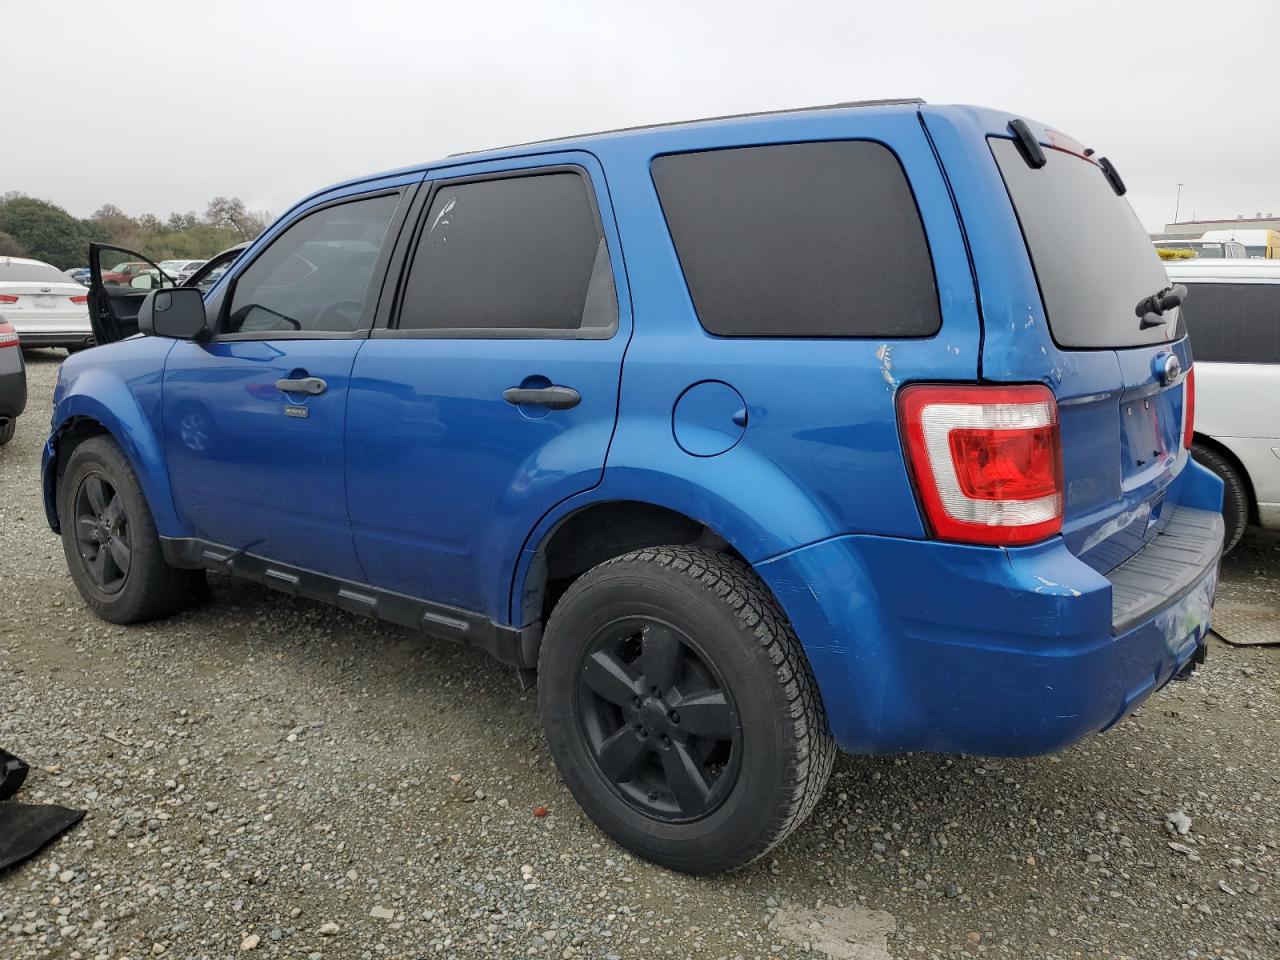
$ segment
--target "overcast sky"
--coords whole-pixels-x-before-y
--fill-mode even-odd
[[[1182,218],[1280,212],[1280,96],[1275,49],[1280,33],[1280,2],[1127,2],[807,2],[800,0],[713,2],[454,2],[222,0],[210,3],[0,0],[0,187],[52,200],[83,217],[109,201],[131,214],[202,210],[212,195],[240,195],[251,208],[279,213],[301,196],[330,182],[466,150],[605,128],[837,101],[909,96],[998,107],[1046,121],[1112,158],[1128,184],[1130,200],[1150,230],[1173,218],[1177,183],[1183,181]]]

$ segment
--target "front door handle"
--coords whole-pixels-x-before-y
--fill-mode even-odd
[[[299,379],[284,378],[277,380],[275,385],[280,392],[296,394],[318,395],[324,393],[328,387],[326,381],[318,377],[304,377]]]
[[[555,410],[571,409],[581,402],[581,395],[573,388],[557,385],[547,387],[535,388],[512,387],[503,391],[503,398],[509,403],[515,405],[539,405]]]

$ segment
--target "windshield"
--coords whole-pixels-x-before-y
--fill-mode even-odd
[[[1177,310],[1166,311],[1167,323],[1141,329],[1135,309],[1139,302],[1171,285],[1151,241],[1126,200],[1115,193],[1102,170],[1090,160],[1056,148],[1045,148],[1046,165],[1036,170],[1028,165],[1012,140],[992,136],[988,139],[1017,215],[1037,279],[1051,332],[1057,345],[1068,349],[1113,348],[1155,344],[1171,340],[1177,327]]]
[[[66,275],[49,264],[39,262],[31,263],[25,263],[0,259],[0,281],[44,283],[56,282],[65,284],[68,280]]]

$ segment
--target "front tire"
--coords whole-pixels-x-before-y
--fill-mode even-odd
[[[134,470],[116,443],[108,437],[93,436],[74,447],[57,483],[58,518],[69,572],[84,601],[102,618],[116,624],[130,624],[164,617],[180,611],[190,597],[195,579],[192,571],[174,568],[165,561],[154,522]]]
[[[16,418],[0,419],[0,446],[7,444],[12,440],[16,432]]]
[[[1192,448],[1193,458],[1218,476],[1224,482],[1224,497],[1222,511],[1225,527],[1223,554],[1230,552],[1242,537],[1248,522],[1249,510],[1249,496],[1244,481],[1226,457],[1210,447],[1197,443]]]
[[[539,707],[553,755],[567,785],[586,813],[607,834],[634,853],[671,869],[700,874],[736,869],[763,855],[804,821],[822,793],[832,767],[834,747],[814,679],[797,638],[772,596],[749,568],[728,556],[698,547],[671,546],[641,549],[597,566],[575,581],[552,611],[539,662]]]

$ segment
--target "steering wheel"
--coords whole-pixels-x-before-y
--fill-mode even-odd
[[[339,300],[325,306],[316,317],[314,321],[315,329],[338,331],[355,331],[359,326],[360,319],[364,306],[363,302],[352,300]]]

